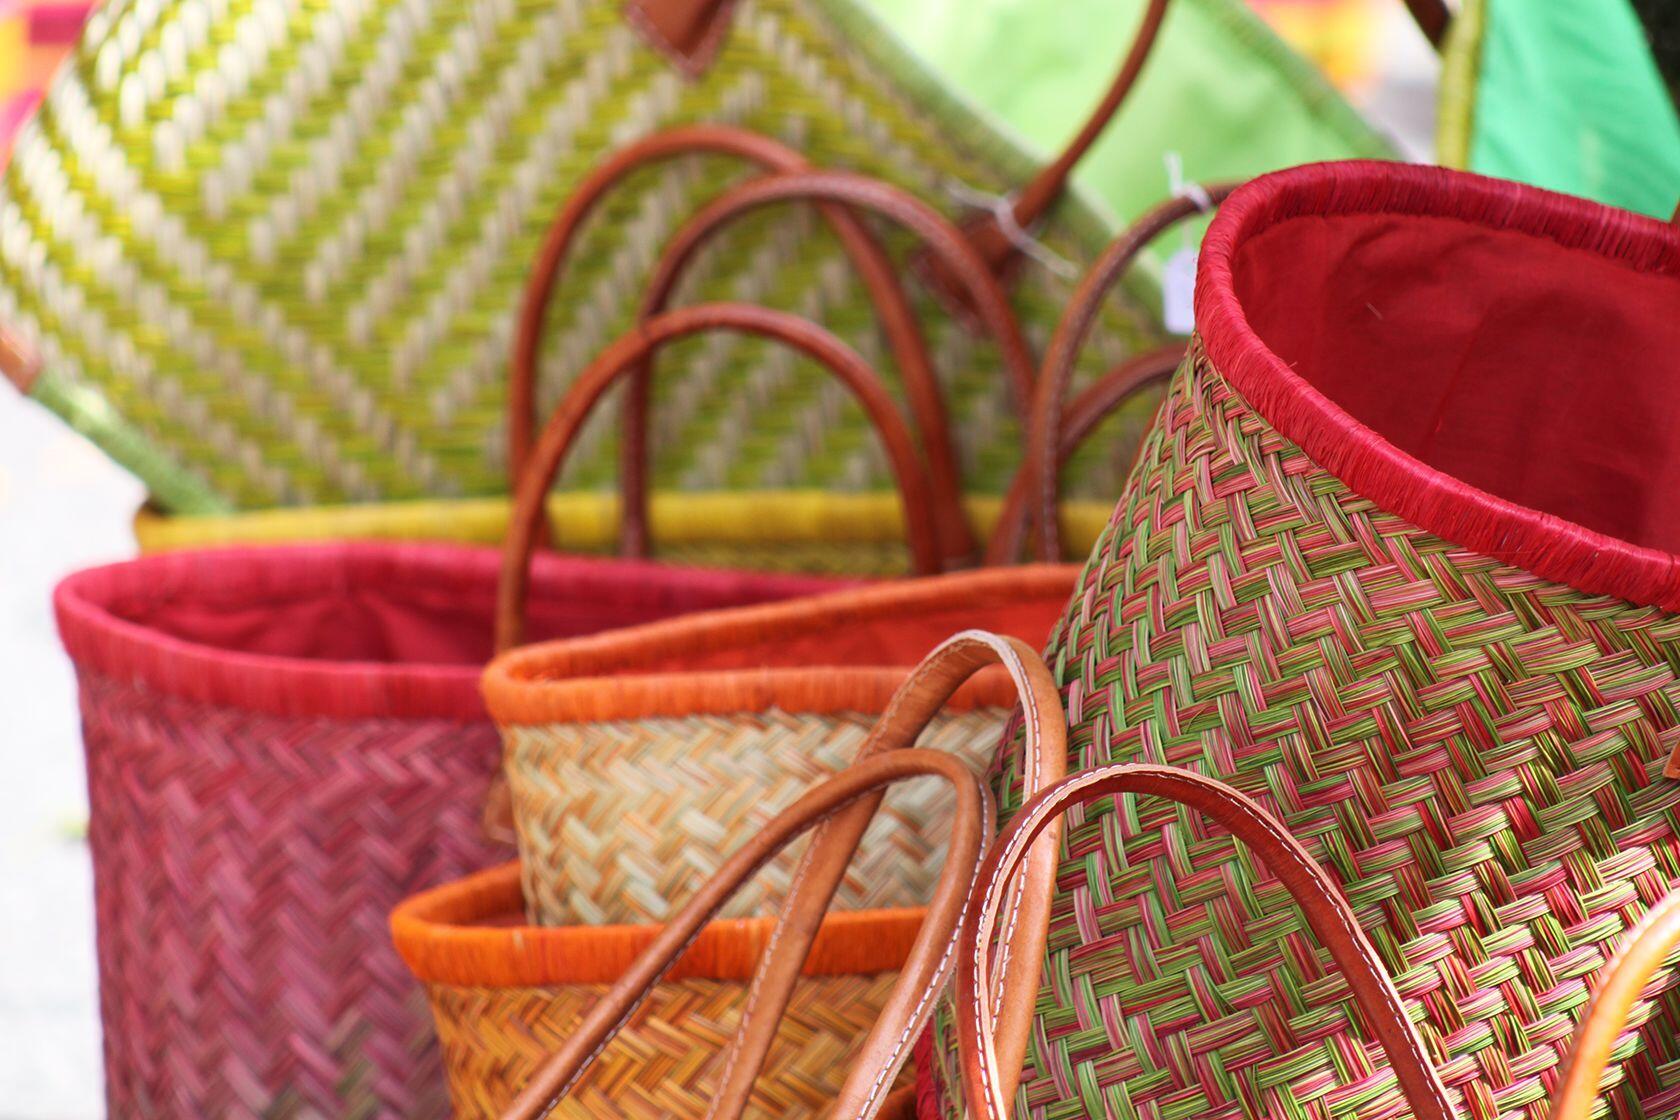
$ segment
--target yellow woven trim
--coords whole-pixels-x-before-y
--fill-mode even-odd
[[[272,509],[222,515],[170,516],[142,510],[135,519],[135,536],[143,553],[209,546],[353,539],[433,540],[486,545],[499,543],[506,532],[511,504],[503,498]],[[654,549],[705,546],[761,549],[767,545],[888,544],[902,540],[900,504],[896,494],[837,494],[812,490],[655,494],[651,506]],[[551,523],[559,528],[559,541],[568,551],[610,551],[617,540],[618,501],[610,492],[554,494],[548,504]],[[1070,559],[1083,559],[1107,523],[1113,508],[1105,502],[1065,502],[1062,523]],[[966,504],[972,521],[983,535],[995,524],[1000,503],[996,498],[971,498]]]

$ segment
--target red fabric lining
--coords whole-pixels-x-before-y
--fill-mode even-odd
[[[1680,502],[1680,368],[1680,237],[1660,222],[1544,191],[1453,172],[1388,163],[1314,165],[1263,177],[1233,194],[1209,230],[1198,280],[1196,316],[1211,364],[1274,426],[1354,490],[1424,529],[1555,581],[1640,602],[1680,608]]]
[[[477,677],[492,653],[492,618],[501,555],[496,550],[379,543],[171,553],[77,573],[60,583],[54,598],[61,636],[77,667],[192,699],[282,714],[420,718],[484,718]],[[847,586],[845,580],[673,568],[655,564],[542,555],[534,561],[529,628],[534,638],[566,637],[654,621],[683,613],[775,600]]]

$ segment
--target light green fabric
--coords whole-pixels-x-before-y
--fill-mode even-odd
[[[1465,89],[1450,84],[1443,102],[1443,138],[1458,133],[1464,140],[1443,150],[1460,149],[1462,162],[1474,171],[1536,184],[1659,217],[1670,214],[1680,193],[1680,122],[1658,72],[1636,15],[1626,0],[1473,0],[1468,15],[1477,34],[1460,36],[1452,46]]]
[[[1363,121],[1316,70],[1288,49],[1240,0],[1175,0],[1146,70],[1117,120],[1080,169],[1078,181],[1125,221],[1140,214],[1168,193],[1163,153],[1180,152],[1186,176],[1197,181],[1244,178],[1290,165],[1318,160],[1393,156],[1392,147]],[[1056,149],[1073,134],[1113,75],[1143,9],[1143,0],[868,0],[932,68],[1040,150]]]

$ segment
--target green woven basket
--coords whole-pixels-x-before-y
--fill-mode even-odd
[[[1031,173],[1033,159],[948,92],[851,0],[739,0],[711,65],[693,79],[648,45],[614,0],[114,0],[93,15],[82,44],[20,141],[0,192],[0,320],[43,358],[31,391],[142,478],[160,509],[179,514],[503,494],[505,361],[522,282],[545,225],[577,180],[611,147],[665,126],[698,119],[738,124],[797,145],[815,162],[875,174],[955,212],[955,188],[1003,193]],[[669,361],[686,373],[658,385],[655,486],[662,490],[885,490],[886,469],[861,420],[813,370],[751,341],[705,340]],[[744,172],[730,160],[694,157],[637,174],[587,230],[550,312],[544,406],[599,346],[623,329],[656,251],[685,216]],[[885,366],[870,308],[827,229],[804,208],[782,207],[733,226],[697,270],[685,298],[751,298],[817,317]],[[999,493],[1016,466],[1018,427],[991,347],[938,313],[922,299],[971,491]],[[1285,88],[1323,114],[1323,156],[1381,150],[1381,144],[1312,76],[1290,69]],[[1158,335],[1148,278],[1115,306],[1087,373],[1105,368]],[[1049,249],[1079,266],[1098,248],[1110,223],[1086,202],[1067,198],[1042,236]],[[1029,261],[1015,292],[1017,311],[1039,343],[1071,287],[1053,268]],[[603,415],[563,481],[573,488],[605,489],[616,475],[613,423]],[[1075,473],[1088,494],[1116,485],[1125,456],[1090,456]],[[1110,446],[1133,444],[1148,413],[1143,403],[1115,420]]]

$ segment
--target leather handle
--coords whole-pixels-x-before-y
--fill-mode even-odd
[[[1405,0],[1408,9],[1428,42],[1438,51],[1443,47],[1452,16],[1445,0]]]
[[[1216,821],[1267,863],[1300,906],[1348,983],[1355,1001],[1386,1054],[1417,1120],[1451,1120],[1455,1115],[1446,1090],[1407,1014],[1393,983],[1337,884],[1315,863],[1306,849],[1257,803],[1225,784],[1180,768],[1152,765],[1109,765],[1067,778],[1025,805],[987,855],[968,907],[974,914],[961,931],[956,980],[956,1024],[965,1098],[976,1120],[1006,1120],[1011,1094],[1004,1093],[1003,1068],[988,1010],[992,942],[1003,918],[1006,887],[1036,846],[1052,847],[1042,842],[1053,823],[1076,806],[1121,794],[1154,795],[1185,805]]]
[[[705,207],[677,232],[658,263],[641,308],[644,317],[664,311],[689,265],[708,241],[731,222],[758,209],[783,202],[805,201],[874,213],[909,231],[944,265],[978,309],[979,316],[1000,349],[1018,407],[1025,409],[1032,398],[1033,358],[1007,296],[980,255],[957,228],[931,206],[891,184],[853,173],[806,170],[774,173],[736,186]],[[938,381],[921,343],[920,331],[891,262],[853,255],[853,263],[872,290],[890,291],[890,296],[873,298],[881,322],[918,342],[897,348],[909,404],[922,434],[945,553],[951,561],[975,559],[977,551],[961,503],[961,479]],[[625,508],[636,510],[636,522],[646,524],[650,374],[645,368],[634,374],[625,404],[621,478]]]
[[[551,222],[526,284],[510,360],[507,434],[510,490],[516,490],[536,436],[536,388],[545,315],[559,275],[585,222],[614,187],[638,170],[684,155],[707,154],[735,157],[769,171],[795,171],[809,166],[803,156],[792,148],[751,131],[729,125],[693,125],[664,130],[616,150],[584,177]],[[831,226],[861,279],[882,323],[895,362],[911,392],[912,407],[938,391],[931,360],[890,258],[865,226],[843,205],[823,204],[818,211]],[[646,486],[646,471],[635,481],[625,478],[626,495],[621,524],[621,548],[626,555],[646,555],[648,534],[646,494],[628,501],[633,486]],[[931,420],[917,413],[924,432]]]
[[[937,646],[909,675],[859,750],[859,760],[913,746],[919,734],[962,684],[987,666],[1001,665],[1008,674],[1021,702],[1023,782],[1029,796],[1051,786],[1067,772],[1066,720],[1058,686],[1038,653],[1021,639],[971,629],[955,635]],[[803,960],[816,929],[791,927],[787,915],[801,909],[826,908],[881,801],[879,795],[852,806],[828,821],[813,837],[795,871],[784,914],[774,935],[789,946],[789,955],[781,962],[765,960],[754,977],[750,1007],[767,1022],[750,1022],[752,1011],[743,1020],[731,1058],[741,1072],[718,1083],[712,1116],[735,1116],[744,1108],[752,1087],[751,1071],[760,1069],[798,978],[796,961]],[[1021,878],[1010,904],[1017,926],[1011,958],[999,968],[1000,1016],[1008,1038],[1019,1038],[1021,1049],[1007,1054],[1019,1069],[1034,1009],[1048,929],[1051,890],[1058,854],[1052,845],[1032,854],[1028,875]],[[851,1117],[897,1054],[864,1049],[832,1114]]]
[[[1042,363],[1029,416],[1025,456],[1021,470],[1028,475],[1026,502],[1033,511],[1039,556],[1060,558],[1061,548],[1057,518],[1061,433],[1066,417],[1063,403],[1079,357],[1109,293],[1148,244],[1178,223],[1201,213],[1203,201],[1218,205],[1237,185],[1227,183],[1204,187],[1206,198],[1175,197],[1153,208],[1113,241],[1081,280],[1054,333]],[[999,522],[988,552],[989,560],[1008,562],[1018,557],[1023,528],[1019,512]],[[1114,404],[1126,398],[1110,394]],[[1134,388],[1147,382],[1139,378]]]
[[[10,382],[22,393],[28,393],[41,372],[42,364],[36,351],[21,338],[0,326],[0,375]]]
[[[733,0],[624,0],[625,17],[647,43],[662,54],[687,76],[697,78],[703,74],[715,56],[728,29]]]
[[[1680,943],[1680,891],[1668,894],[1637,923],[1607,966],[1593,994],[1586,1013],[1578,1027],[1553,1104],[1550,1120],[1589,1120],[1601,1091],[1600,1086],[1615,1044],[1626,1029],[1633,1010],[1648,985]]]
[[[582,1077],[597,1056],[704,927],[751,876],[797,837],[898,781],[921,777],[937,777],[953,787],[957,806],[946,859],[922,925],[882,1015],[866,1038],[863,1053],[894,1052],[895,1062],[870,1071],[870,1087],[856,1111],[839,1113],[867,1120],[877,1114],[909,1052],[909,1045],[926,1021],[934,1003],[927,993],[941,991],[950,972],[952,943],[966,907],[981,854],[992,828],[990,794],[977,776],[955,757],[940,751],[913,749],[875,754],[817,786],[771,820],[734,853],[667,924],[621,978],[588,1010],[557,1051],[539,1069],[503,1116],[511,1120],[525,1120],[546,1115]],[[784,918],[801,928],[817,926],[826,909],[826,903],[784,908]],[[796,953],[772,936],[765,959],[806,958],[803,947]],[[750,1005],[739,1030],[766,1023],[772,1033],[776,1022],[753,1015]],[[720,1114],[714,1103],[712,1115],[738,1116],[740,1111]]]
[[[750,334],[787,345],[827,367],[861,403],[886,449],[903,503],[907,538],[915,570],[926,575],[941,570],[937,542],[931,533],[932,497],[917,454],[915,442],[888,389],[863,359],[829,332],[798,316],[745,304],[715,303],[675,310],[646,321],[611,344],[580,373],[548,421],[522,475],[504,545],[497,603],[496,650],[507,650],[521,641],[531,558],[548,491],[585,420],[612,385],[659,348],[681,338],[719,330]]]

